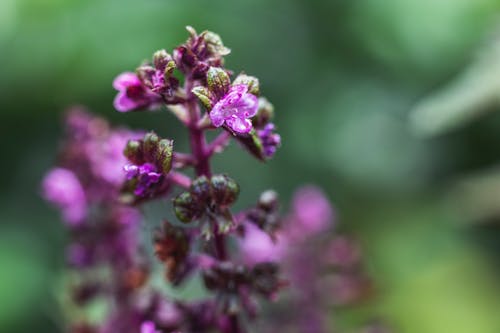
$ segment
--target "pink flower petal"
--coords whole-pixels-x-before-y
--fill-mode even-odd
[[[129,86],[132,85],[136,85],[140,84],[140,81],[136,74],[132,72],[126,72],[117,76],[113,82],[113,86],[115,89],[120,91],[125,89]]]

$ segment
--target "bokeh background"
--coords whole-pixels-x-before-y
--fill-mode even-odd
[[[39,199],[39,181],[55,159],[62,111],[71,104],[83,104],[117,124],[156,130],[183,145],[185,138],[168,112],[119,114],[112,107],[112,78],[122,71],[132,69],[158,49],[170,49],[186,39],[185,25],[216,31],[233,51],[227,60],[228,67],[260,77],[264,94],[275,104],[283,145],[275,159],[263,166],[235,147],[216,160],[217,168],[238,178],[243,190],[241,201],[252,202],[259,192],[272,186],[288,200],[294,188],[304,183],[321,184],[337,207],[339,228],[354,234],[363,243],[367,266],[377,285],[375,297],[358,308],[342,311],[342,321],[353,322],[381,316],[396,332],[421,333],[500,333],[500,112],[500,9],[500,0],[254,0],[234,1],[210,0],[0,0],[0,294],[0,332],[59,332],[60,308],[55,297],[63,271],[64,232],[55,212]]]

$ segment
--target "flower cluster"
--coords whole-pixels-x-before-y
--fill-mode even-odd
[[[105,121],[78,109],[71,111],[66,118],[67,132],[57,166],[46,174],[42,187],[44,198],[59,208],[69,230],[68,262],[77,273],[77,282],[71,285],[74,305],[81,310],[97,298],[104,299],[110,308],[97,320],[86,314],[75,316],[69,332],[121,333],[245,333],[261,313],[260,300],[276,301],[281,294],[288,299],[287,307],[276,306],[273,316],[260,316],[268,321],[259,331],[270,332],[289,327],[295,332],[327,332],[324,316],[328,306],[348,303],[362,298],[370,288],[360,263],[360,251],[354,242],[342,236],[329,237],[333,228],[333,210],[324,195],[317,188],[305,187],[295,195],[290,214],[281,217],[277,193],[271,190],[263,192],[255,205],[236,213],[233,206],[239,197],[240,189],[237,181],[225,174],[212,173],[210,161],[213,154],[222,153],[232,138],[257,159],[265,161],[273,157],[282,142],[272,121],[275,109],[261,94],[258,78],[244,74],[231,78],[233,72],[224,67],[224,57],[230,52],[217,34],[207,31],[199,34],[188,26],[190,37],[170,54],[163,50],[155,52],[151,62],[141,64],[134,73],[126,72],[116,77],[113,86],[118,92],[113,105],[120,112],[150,110],[164,106],[188,129],[190,152],[177,151],[173,140],[161,137],[153,132],[114,129]],[[171,198],[174,218],[157,223],[152,236],[153,250],[156,260],[145,251],[140,243],[141,207],[151,201]],[[150,281],[155,265],[165,270],[164,283],[176,287],[198,280],[205,288],[204,296],[194,300],[175,297]],[[210,143],[205,136],[208,131],[219,132]],[[183,170],[193,168],[193,178]]]

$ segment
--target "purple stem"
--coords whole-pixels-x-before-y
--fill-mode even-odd
[[[207,154],[210,156],[214,154],[214,153],[218,153],[222,151],[229,141],[231,136],[229,132],[225,131],[223,131],[210,143],[209,144],[207,148]]]
[[[193,82],[191,78],[186,78],[185,85],[184,87],[186,92],[187,98],[186,104],[190,117],[189,125],[188,125],[191,149],[193,157],[196,160],[195,169],[197,176],[205,176],[210,177],[211,175],[209,160],[215,150],[214,148],[224,143],[229,137],[226,140],[224,132],[219,135],[210,146],[207,143],[204,132],[204,128],[200,128],[199,123],[201,116],[200,108],[195,98],[191,92],[193,86]],[[215,231],[214,242],[216,255],[218,260],[223,261],[228,260],[228,257],[225,236]],[[239,319],[237,315],[232,315],[230,318],[230,331],[225,333],[244,333],[239,323]]]
[[[173,171],[171,171],[168,176],[171,181],[175,184],[183,188],[188,189],[191,185],[191,178],[184,174],[179,172]]]

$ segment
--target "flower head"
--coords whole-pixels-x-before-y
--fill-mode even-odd
[[[138,196],[144,196],[150,187],[160,181],[161,173],[158,173],[155,166],[150,163],[145,163],[139,166],[131,164],[125,165],[124,168],[128,180],[137,179],[137,184],[133,193]]]
[[[245,223],[245,233],[243,238],[239,244],[245,263],[251,265],[266,262],[276,262],[280,260],[284,253],[283,243],[279,242],[284,240],[280,238],[274,242],[270,235],[252,223]]]
[[[317,234],[324,231],[329,228],[334,216],[333,210],[328,200],[319,188],[312,186],[304,186],[295,193],[293,200],[293,212],[294,220],[291,228],[298,234],[295,236],[303,237],[309,235]]]
[[[257,134],[260,139],[262,143],[264,154],[268,158],[273,156],[281,142],[281,137],[278,133],[273,133],[275,127],[273,123],[268,123],[263,129],[257,130]]]
[[[221,98],[213,107],[209,115],[213,125],[216,127],[221,127],[225,122],[234,132],[241,133],[247,133],[251,131],[252,125],[250,118],[256,115],[258,108],[258,98],[254,95],[248,92],[248,86],[244,84],[239,84],[230,87],[228,93]]]
[[[141,332],[139,333],[157,333],[156,327],[154,323],[150,321],[146,321],[141,324]]]
[[[55,168],[48,173],[43,180],[42,187],[43,195],[45,199],[51,202],[61,209],[63,219],[71,225],[76,225],[81,224],[86,216],[87,203],[84,190],[80,182],[74,173],[69,170],[62,168]]]
[[[158,95],[152,92],[146,87],[143,84],[137,75],[131,72],[126,72],[119,75],[113,82],[113,86],[118,92],[118,93],[114,100],[114,107],[120,112],[126,112],[144,108],[148,108],[152,107],[161,101],[161,97]]]

